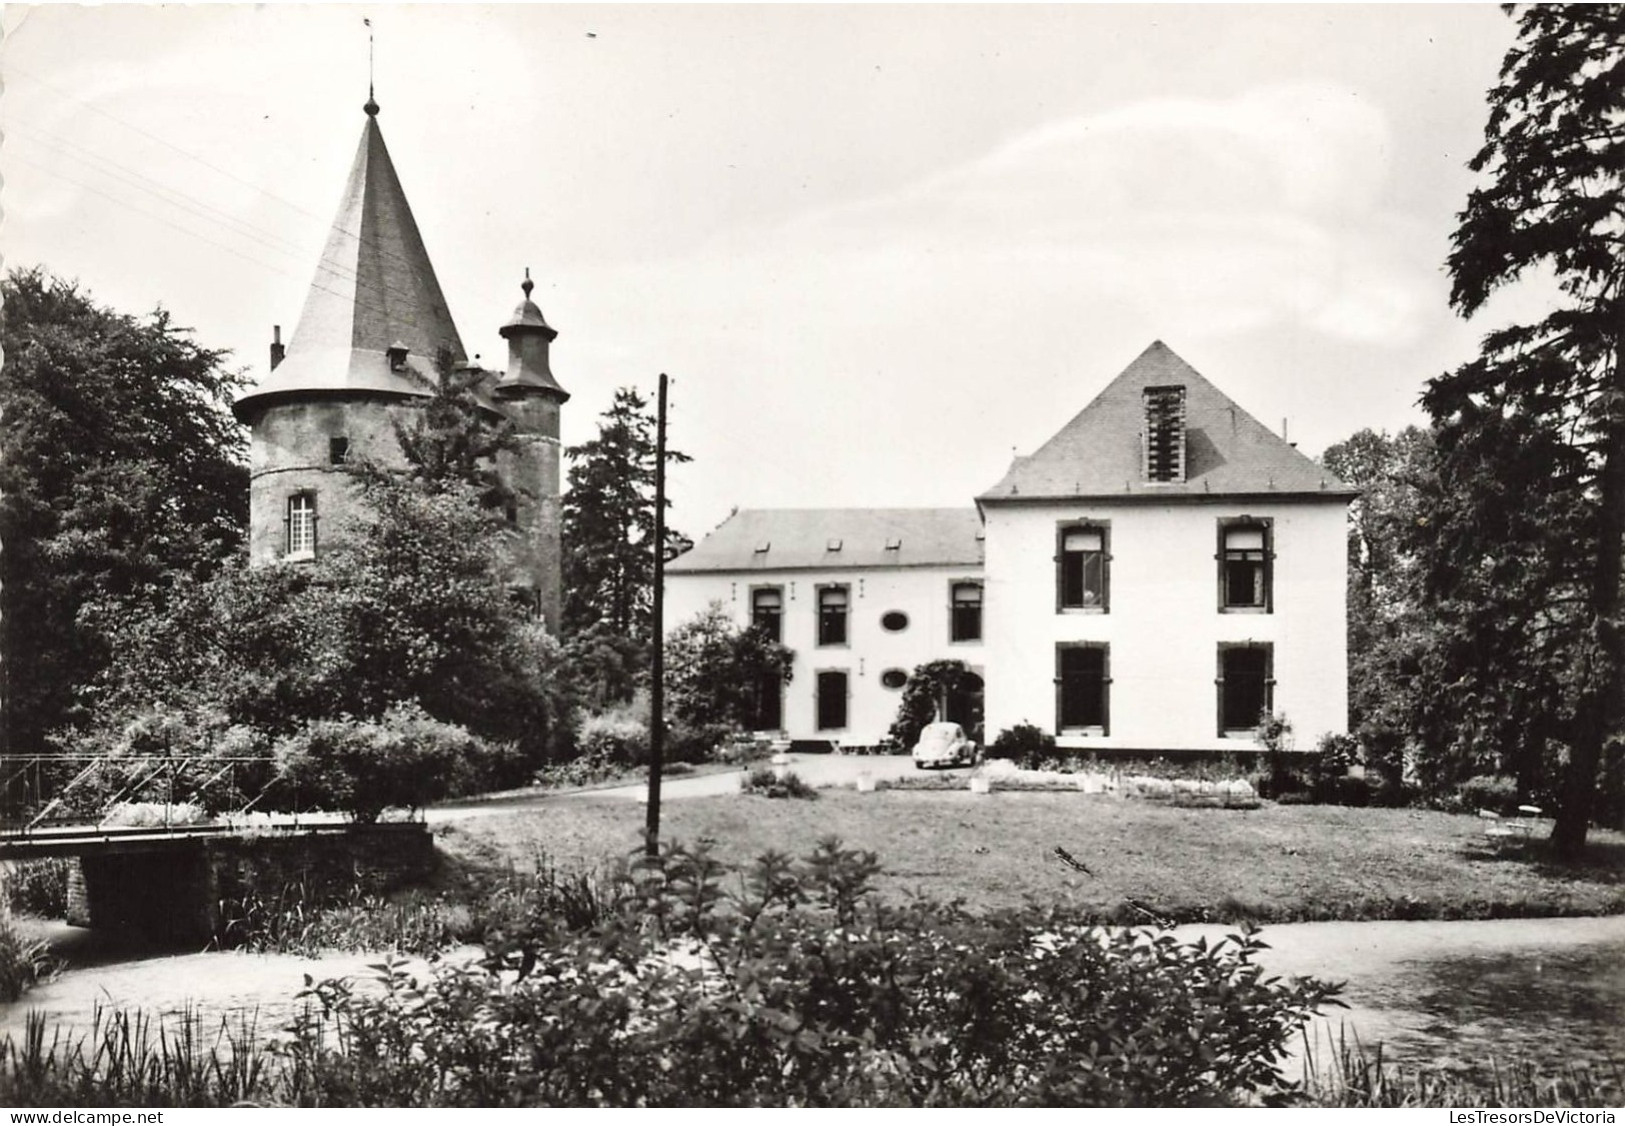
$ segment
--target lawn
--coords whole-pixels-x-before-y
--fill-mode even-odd
[[[1562,867],[1548,859],[1542,842],[1495,851],[1477,818],[1423,810],[1267,805],[1254,810],[1196,809],[1073,793],[863,792],[833,789],[810,801],[733,795],[672,801],[663,807],[662,840],[689,843],[710,839],[723,862],[740,868],[770,849],[801,857],[827,836],[877,854],[884,868],[882,893],[960,900],[977,909],[1051,903],[1099,920],[1140,921],[1130,900],[1177,921],[1281,921],[1384,918],[1464,918],[1625,913],[1625,834],[1597,831],[1586,864]],[[439,843],[458,871],[531,865],[542,854],[562,869],[599,869],[638,849],[646,812],[641,802],[580,796],[554,798],[536,807],[454,822],[437,828]],[[1058,846],[1090,871],[1077,871],[1055,855]]]

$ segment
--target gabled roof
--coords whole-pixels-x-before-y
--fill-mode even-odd
[[[1153,343],[1052,438],[1030,456],[1016,457],[1002,479],[979,497],[978,503],[1025,502],[1036,500],[1147,500],[1241,495],[1348,499],[1358,494],[1244,411],[1162,342]],[[1186,477],[1182,482],[1147,482],[1143,469],[1144,389],[1172,385],[1185,387]]]
[[[340,205],[283,362],[236,400],[238,415],[266,397],[335,392],[426,396],[432,385],[437,349],[448,346],[454,361],[465,361],[464,349],[378,125],[376,103],[368,101],[366,122]],[[386,351],[399,343],[409,349],[404,371],[393,370]]]
[[[666,573],[941,566],[980,567],[983,561],[982,524],[976,509],[761,509],[736,511],[695,547],[667,565]]]

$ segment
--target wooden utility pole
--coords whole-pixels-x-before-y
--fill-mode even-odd
[[[665,728],[663,678],[664,654],[663,605],[663,583],[665,556],[665,506],[667,395],[668,376],[663,372],[659,377],[656,438],[654,550],[652,613],[652,679],[650,697],[650,749],[645,850],[649,858],[658,856],[661,785]]]

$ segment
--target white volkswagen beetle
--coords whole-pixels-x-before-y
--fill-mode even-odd
[[[911,753],[916,769],[923,769],[929,766],[946,766],[975,765],[978,758],[978,749],[974,741],[968,738],[960,724],[952,722],[934,722],[922,729],[920,736]]]

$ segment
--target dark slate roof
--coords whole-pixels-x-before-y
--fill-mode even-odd
[[[951,565],[979,567],[984,559],[980,517],[976,509],[849,509],[761,509],[737,511],[689,551],[667,565],[667,573]],[[887,550],[887,541],[899,541],[897,549]],[[839,541],[839,550],[830,549],[833,541]]]
[[[1173,497],[1236,496],[1322,497],[1346,501],[1357,493],[1248,414],[1161,342],[1153,343],[1051,439],[1030,456],[1016,457],[1002,479],[978,498],[979,504],[1051,499],[1148,500]],[[1167,384],[1186,387],[1187,473],[1184,483],[1147,483],[1142,466],[1143,389]]]
[[[235,406],[240,416],[266,398],[313,393],[371,393],[422,396],[432,392],[436,351],[444,344],[457,362],[465,359],[464,349],[378,125],[375,105],[369,103],[367,119],[340,205],[284,360],[256,385],[241,393]],[[392,371],[386,351],[398,342],[408,347],[407,371]]]

